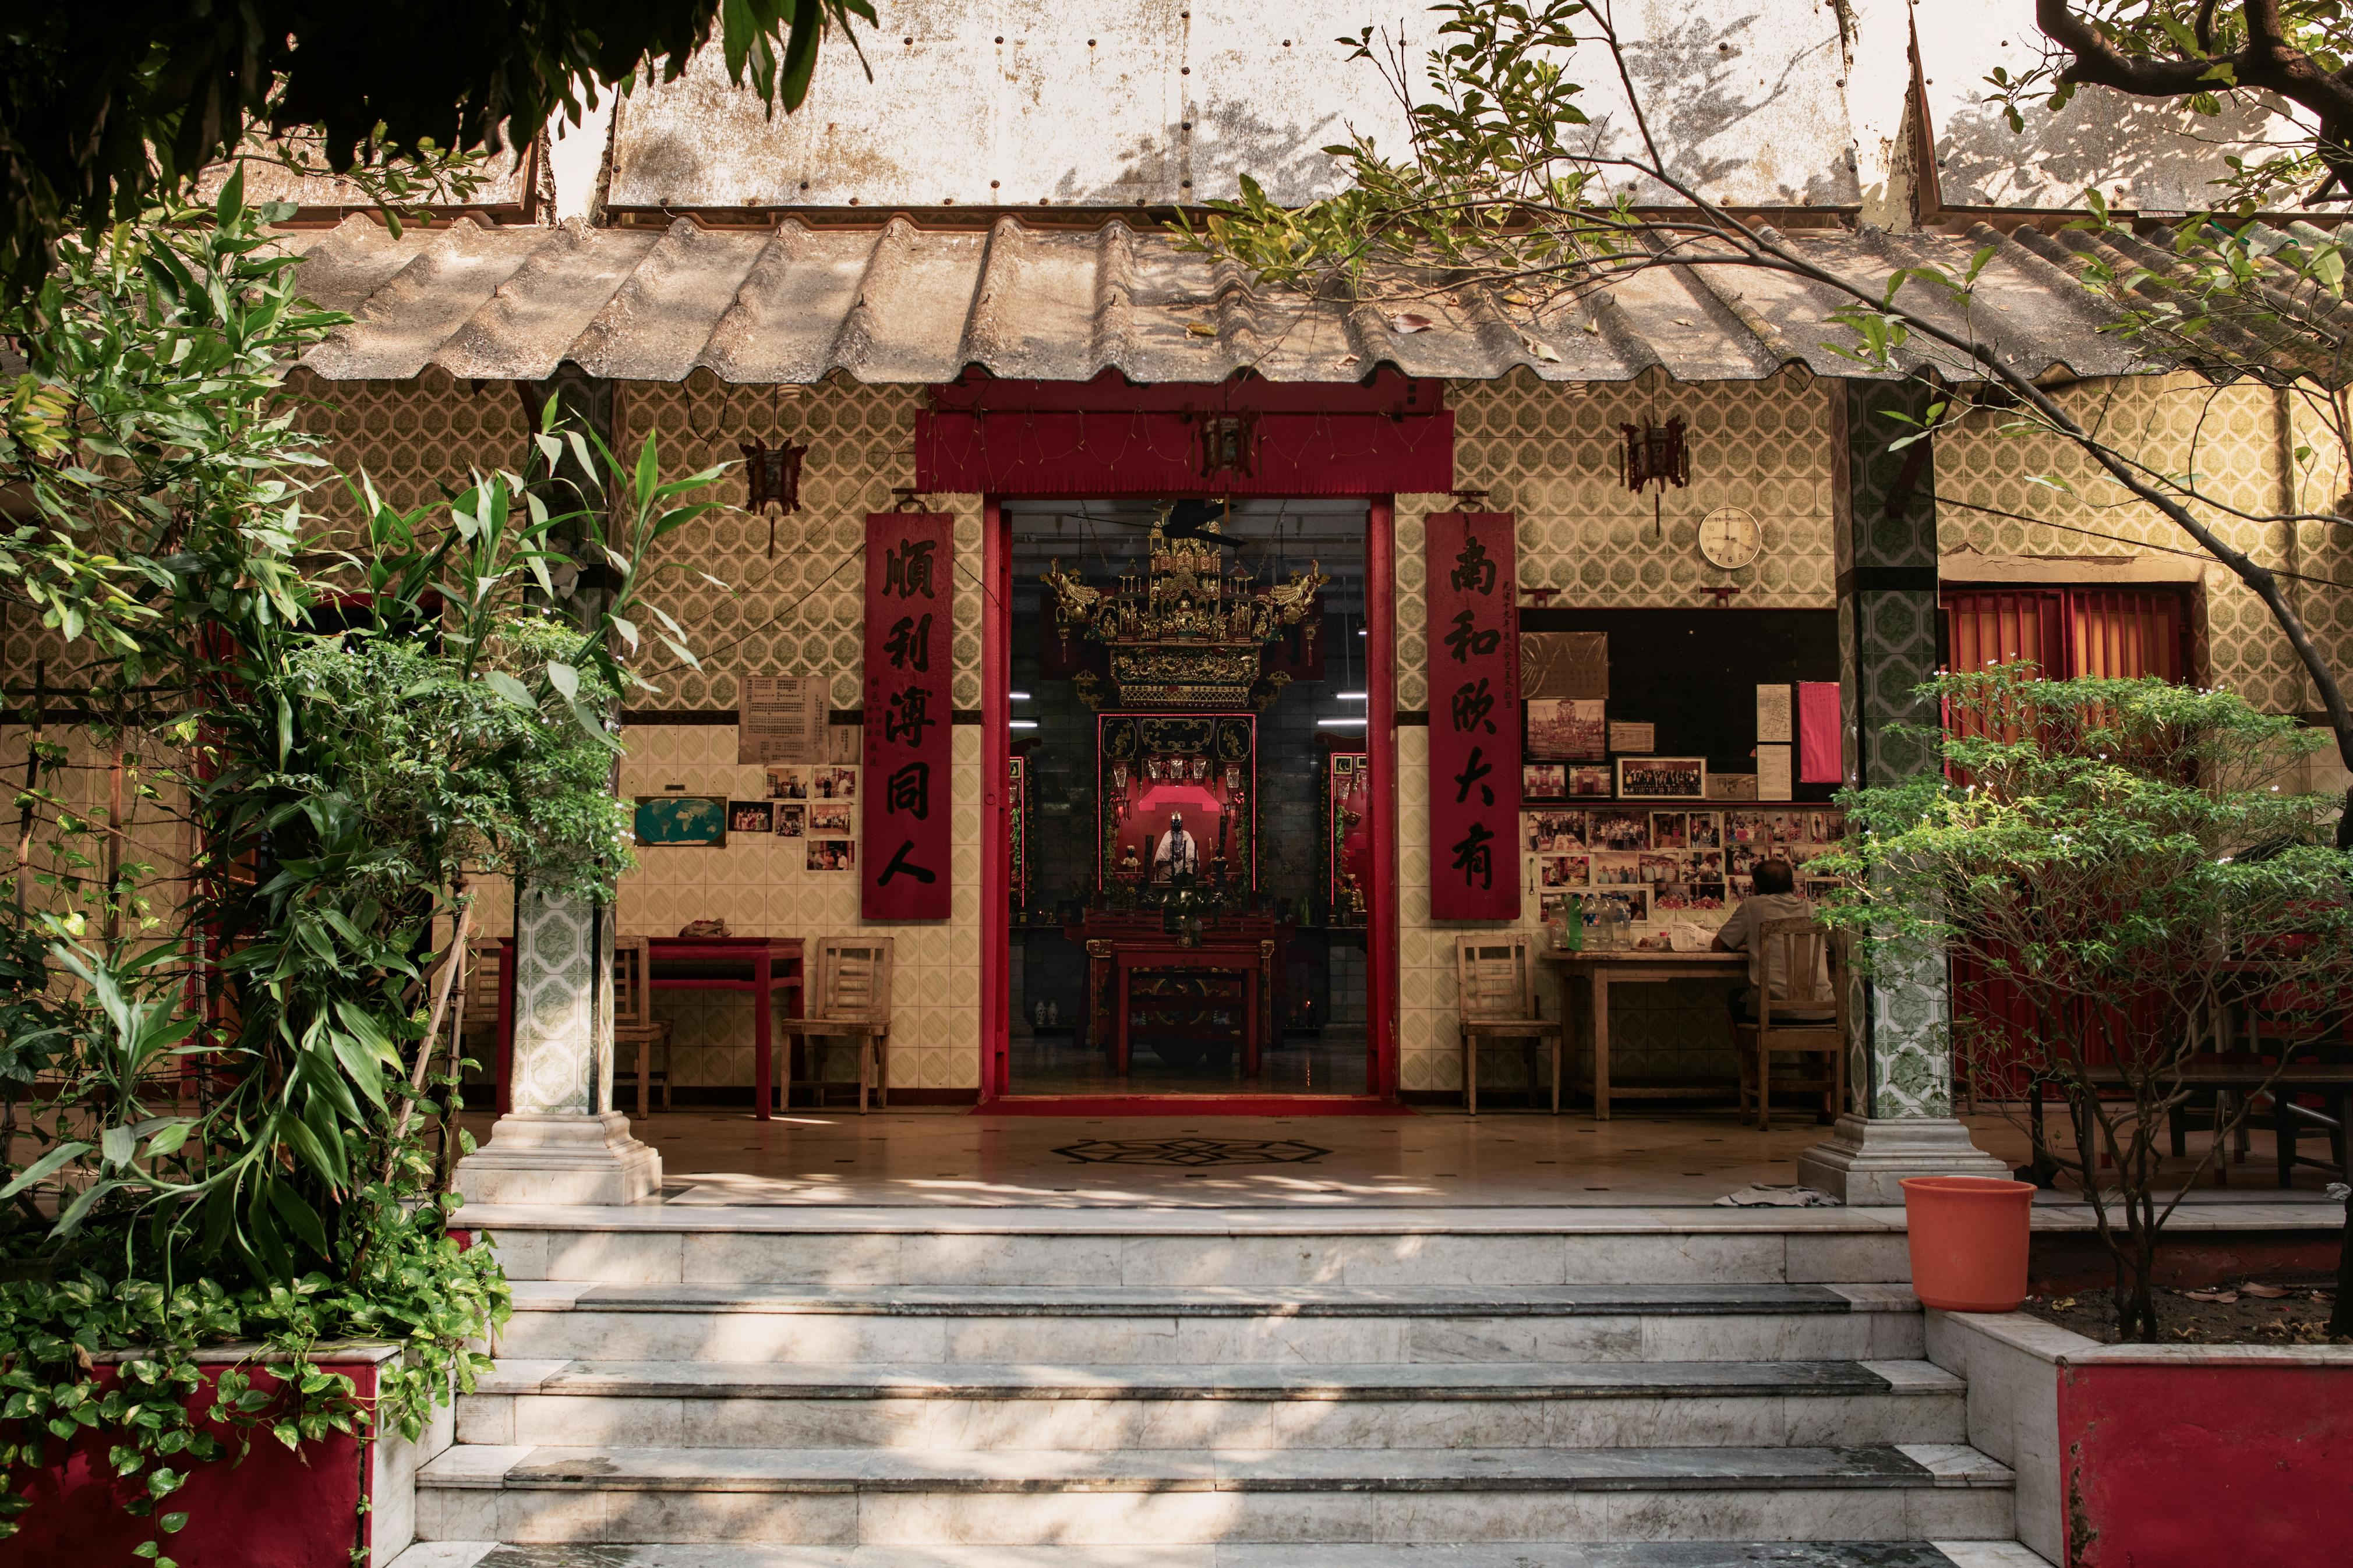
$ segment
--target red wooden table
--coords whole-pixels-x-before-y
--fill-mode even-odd
[[[754,1079],[754,1116],[761,1120],[771,1119],[774,1099],[772,998],[775,989],[789,990],[787,1016],[801,1016],[804,977],[800,940],[746,936],[717,938],[656,937],[647,940],[650,984],[656,990],[711,990],[751,993],[754,1002],[755,1047]],[[511,936],[501,942],[497,1058],[498,1106],[501,1115],[511,1110],[511,1079],[513,1028],[514,942]]]
[[[1110,1016],[1098,1022],[1107,1025],[1114,1071],[1124,1078],[1128,1073],[1131,1049],[1131,984],[1136,972],[1194,971],[1241,975],[1245,984],[1244,1077],[1258,1077],[1261,1051],[1269,1035],[1274,941],[1256,934],[1206,936],[1198,945],[1183,946],[1171,935],[1138,932],[1113,938],[1091,936],[1085,942],[1099,1005],[1108,1003]]]

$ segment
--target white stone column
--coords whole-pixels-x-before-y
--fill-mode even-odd
[[[612,983],[613,919],[609,907],[553,898],[526,888],[517,896],[511,1110],[494,1124],[490,1141],[457,1166],[456,1185],[470,1203],[610,1205],[649,1201],[659,1193],[661,1176],[659,1154],[629,1135],[628,1118],[612,1109],[614,1041]]]

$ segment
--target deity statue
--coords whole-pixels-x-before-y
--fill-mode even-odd
[[[1198,842],[1185,828],[1181,813],[1171,813],[1168,827],[1159,839],[1154,853],[1151,879],[1154,883],[1166,883],[1179,876],[1196,876],[1199,869],[1199,853]]]

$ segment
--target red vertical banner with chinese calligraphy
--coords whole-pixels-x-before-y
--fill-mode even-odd
[[[1428,645],[1431,917],[1442,921],[1516,920],[1521,906],[1517,824],[1522,760],[1514,514],[1448,512],[1431,515],[1426,522],[1426,639]]]
[[[948,515],[918,512],[870,513],[866,531],[866,563],[860,872],[862,918],[871,921],[945,920],[950,914],[952,837],[953,524]]]

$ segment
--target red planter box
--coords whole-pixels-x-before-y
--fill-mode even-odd
[[[2353,1353],[2340,1347],[2103,1347],[2065,1359],[2059,1367],[2058,1421],[2070,1568],[2150,1568],[2161,1564],[2305,1563],[2341,1561],[2353,1550]]]
[[[265,1431],[259,1431],[244,1461],[194,1465],[185,1485],[158,1507],[158,1512],[186,1511],[191,1517],[183,1531],[164,1540],[164,1552],[186,1568],[345,1568],[355,1548],[385,1547],[373,1560],[382,1565],[406,1547],[413,1534],[415,1446],[399,1440],[378,1445],[338,1433],[290,1452]],[[111,1435],[103,1427],[88,1432],[26,1489],[34,1500],[15,1537],[0,1542],[0,1568],[50,1568],[68,1563],[100,1568],[135,1563],[132,1549],[153,1536],[153,1521],[130,1517],[120,1507],[132,1483],[114,1481],[107,1456]],[[375,1399],[379,1367],[398,1353],[396,1347],[358,1344],[316,1357],[318,1366],[351,1377],[363,1403]],[[214,1377],[239,1362],[236,1352],[203,1354],[206,1390],[191,1406],[209,1409]],[[255,1387],[270,1387],[267,1367],[252,1366]]]

